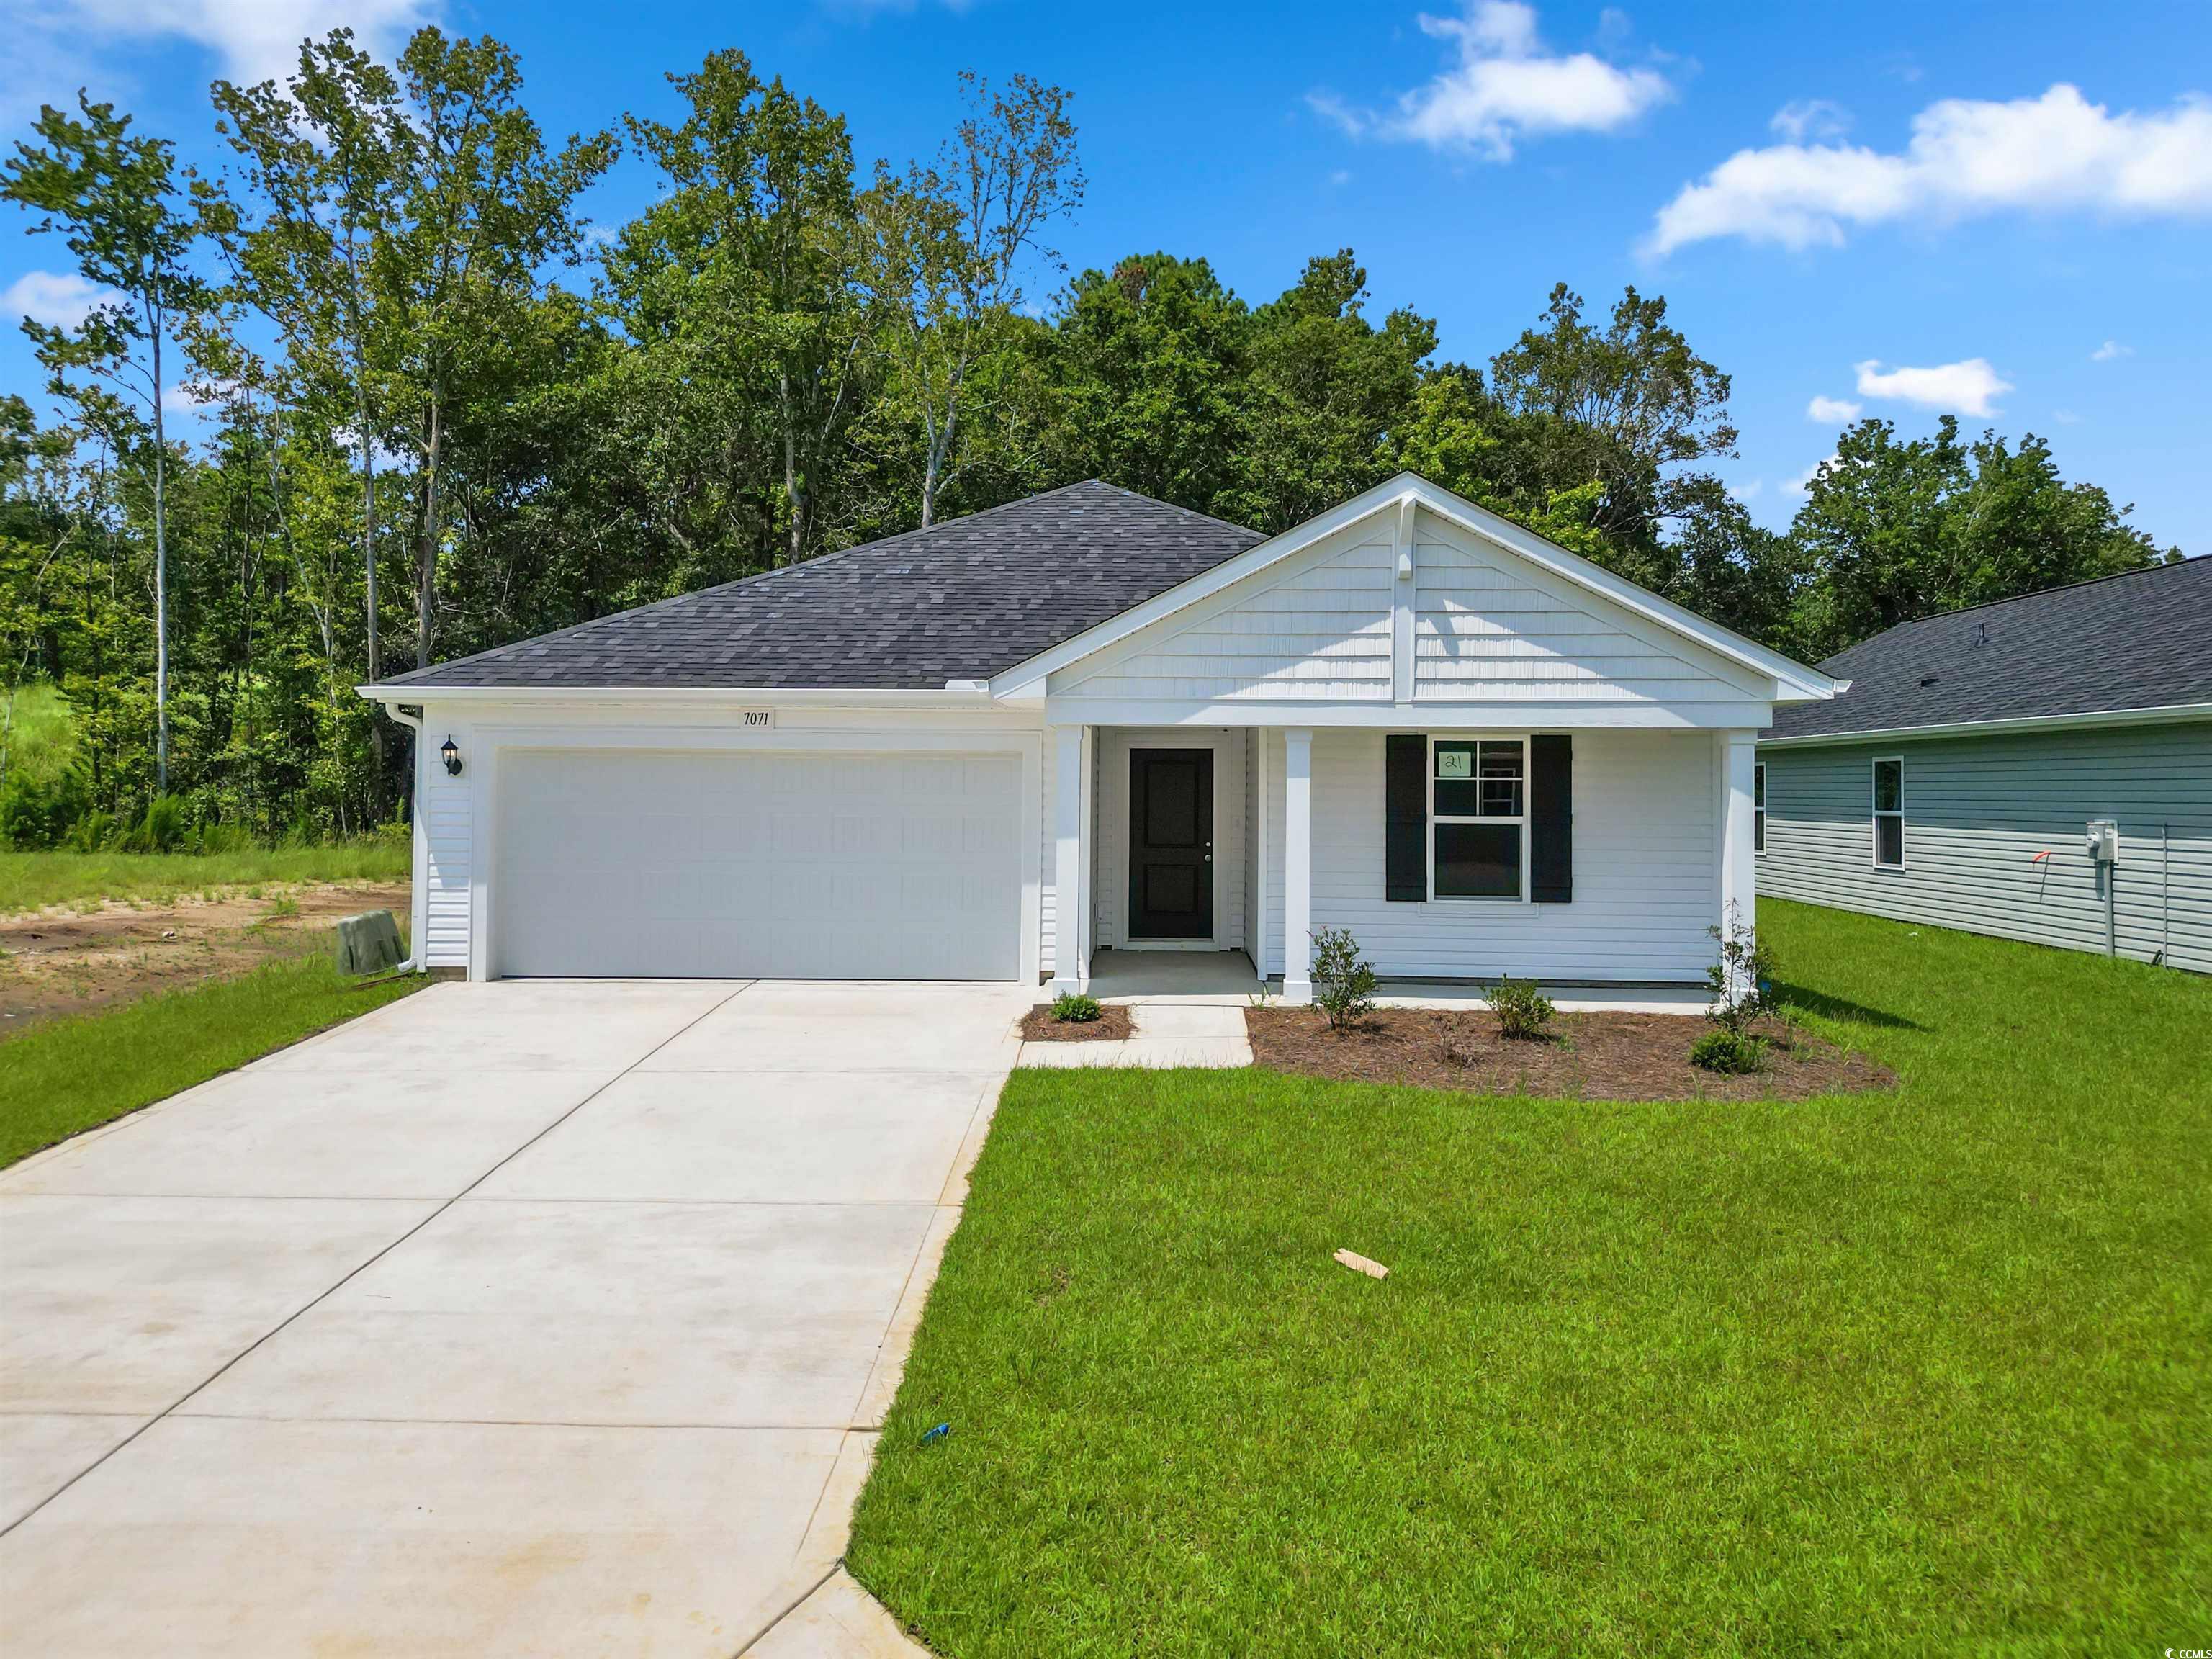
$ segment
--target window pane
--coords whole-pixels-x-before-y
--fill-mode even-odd
[[[1520,894],[1521,829],[1518,824],[1491,825],[1438,823],[1435,827],[1434,893],[1440,897],[1479,896],[1518,897]]]
[[[1901,811],[1902,764],[1899,760],[1876,761],[1874,765],[1874,811],[1885,812]]]
[[[1878,864],[1888,866],[1901,866],[1903,862],[1903,823],[1901,817],[1894,815],[1881,815],[1875,819]]]
[[[1520,743],[1485,742],[1480,745],[1480,809],[1483,817],[1521,817],[1522,811],[1522,755]]]
[[[1449,743],[1438,742],[1434,749],[1433,814],[1439,816],[1474,816],[1480,811],[1480,786],[1475,778],[1477,745],[1471,742]]]
[[[1763,811],[1766,805],[1766,769],[1763,763],[1754,766],[1754,804],[1756,808]]]
[[[1763,852],[1765,848],[1766,825],[1766,812],[1762,809],[1754,811],[1754,852]]]

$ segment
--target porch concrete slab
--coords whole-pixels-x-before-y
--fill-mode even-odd
[[[13,1524],[115,1449],[150,1418],[137,1414],[42,1413],[0,1413],[0,1528]]]
[[[1016,1024],[1020,1014],[1039,1000],[1034,989],[1001,985],[938,988],[920,994],[859,985],[763,985],[700,1020],[640,1064],[640,1072],[965,1072],[1012,1063],[1018,1039]]]
[[[220,1197],[339,1197],[445,1198],[454,1196],[618,1074],[613,1072],[524,1071],[489,1078],[477,1071],[328,1073],[254,1067],[230,1073],[125,1120],[114,1135],[66,1143],[48,1156],[0,1174],[0,1193],[93,1194]]]
[[[349,1272],[392,1244],[434,1211],[435,1203],[416,1200],[257,1199],[4,1194],[0,1204],[0,1411],[152,1414],[165,1410]]]
[[[673,1072],[625,1075],[496,1172],[477,1189],[477,1197],[744,1201],[781,1203],[936,1202],[951,1164],[982,1103],[1004,1081],[999,1072],[848,1073]]]
[[[202,1390],[182,1410],[191,1414],[284,1418],[848,1428],[934,1210],[933,1204],[678,1204],[471,1199],[453,1205],[397,1251],[349,1281]]]
[[[746,987],[745,981],[610,981],[526,980],[436,986],[258,1062],[255,1069],[380,1075],[402,1071],[464,1072],[555,1070],[611,1073],[625,1068]]]
[[[389,1654],[472,1659],[513,1655],[727,1655],[750,1641],[785,1605],[778,1598],[845,1438],[831,1431],[648,1430],[458,1423],[301,1423],[168,1418],[26,1521],[0,1549],[0,1599],[7,1607],[7,1651],[63,1659],[138,1652],[187,1659],[234,1659],[242,1655]]]
[[[1176,1003],[1241,1007],[1261,985],[1249,958],[1242,951],[1187,951],[1123,949],[1097,951],[1092,957],[1089,991],[1103,1001],[1153,1006]]]

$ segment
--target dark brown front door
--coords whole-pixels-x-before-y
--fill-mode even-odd
[[[1133,750],[1131,756],[1131,938],[1135,939],[1211,939],[1212,933],[1213,753],[1210,749]]]

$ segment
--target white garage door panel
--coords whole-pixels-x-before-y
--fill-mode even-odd
[[[585,750],[513,751],[501,756],[494,904],[496,972],[517,975],[1012,979],[1019,975],[1019,761],[1012,755],[711,754]]]

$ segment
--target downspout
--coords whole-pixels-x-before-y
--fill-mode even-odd
[[[422,769],[423,720],[420,712],[411,714],[401,704],[385,705],[390,717],[410,728],[414,733],[412,762],[416,773],[411,798],[410,852],[410,956],[391,970],[393,975],[422,971],[427,946],[424,907],[424,837]]]

